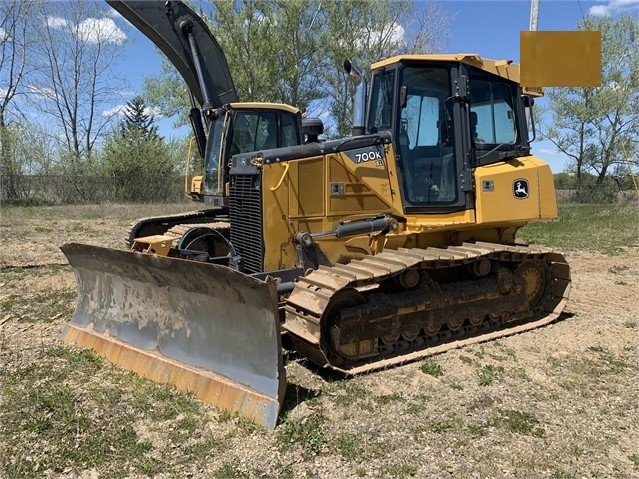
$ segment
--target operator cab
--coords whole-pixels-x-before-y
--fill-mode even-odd
[[[205,152],[204,196],[203,202],[217,206],[225,206],[228,198],[225,191],[225,186],[228,181],[229,162],[232,155],[243,153],[262,151],[277,148],[294,146],[302,143],[301,114],[297,108],[282,104],[260,103],[232,103],[219,109],[210,123]]]
[[[373,65],[373,81],[368,107],[367,130],[370,134],[389,129],[395,139],[402,200],[405,213],[449,212],[472,208],[474,189],[472,171],[475,167],[528,155],[530,150],[522,90],[518,83],[518,67],[509,63],[482,59],[477,55],[407,55],[393,58]]]

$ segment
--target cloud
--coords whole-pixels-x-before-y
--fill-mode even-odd
[[[127,38],[126,34],[118,27],[112,18],[106,17],[101,18],[88,18],[80,22],[77,26],[75,33],[79,40],[88,43],[112,43],[121,44],[125,42]],[[46,18],[46,23],[48,27],[60,30],[72,30],[73,26],[64,18],[51,16]]]
[[[160,111],[159,107],[147,107],[144,109],[144,113],[154,118],[154,120],[159,120],[163,118],[163,116]]]
[[[120,116],[124,116],[127,112],[128,108],[127,104],[118,104],[111,108],[103,111],[101,115],[105,117]],[[151,116],[155,121],[159,120],[163,118],[158,107],[145,107],[144,114]]]
[[[88,43],[114,43],[121,44],[125,42],[127,38],[125,33],[116,25],[112,18],[108,18],[87,18],[78,24],[77,33],[79,39]]]
[[[46,20],[46,25],[51,28],[58,29],[68,28],[68,24],[67,20],[64,19],[59,17],[47,17]]]
[[[631,13],[629,12],[639,11],[639,0],[609,0],[599,5],[595,5],[590,8],[588,13],[593,16],[603,17],[604,16],[610,16],[616,14]]]
[[[118,95],[124,98],[130,99],[133,98],[139,94],[140,93],[136,91],[131,89],[123,88],[116,91]]]
[[[117,105],[110,109],[105,110],[100,114],[105,117],[119,116],[123,116],[126,110],[127,106],[126,104],[122,105],[122,104],[118,105]]]
[[[590,7],[588,14],[593,16],[600,17],[610,16],[610,14],[609,7],[605,5],[597,5]]]
[[[5,30],[1,27],[0,28],[0,41],[4,41],[8,36]]]
[[[395,48],[399,46],[403,46],[405,42],[405,28],[401,25],[395,22],[391,23],[393,24],[383,26],[382,29],[373,29],[366,31],[362,31],[357,41],[359,47],[364,47],[367,45],[376,44],[380,43]]]
[[[558,153],[554,150],[549,149],[545,148],[542,148],[537,151],[537,152],[542,155],[551,156],[556,156],[557,154]]]
[[[48,87],[30,84],[32,85],[26,85],[32,95],[38,98],[48,100],[56,100],[57,96],[56,91]]]

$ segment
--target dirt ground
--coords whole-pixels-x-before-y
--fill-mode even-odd
[[[140,409],[133,424],[135,444],[145,443],[143,455],[154,467],[145,469],[125,455],[106,462],[63,459],[55,463],[44,460],[57,447],[33,436],[30,443],[21,444],[21,429],[7,419],[2,434],[2,477],[20,476],[16,471],[33,471],[26,466],[42,457],[43,468],[32,476],[61,477],[306,477],[337,478],[362,477],[559,478],[639,478],[639,388],[637,347],[639,336],[639,254],[635,247],[615,256],[564,250],[572,269],[573,282],[569,303],[559,321],[545,328],[440,355],[433,358],[350,380],[327,379],[299,358],[289,357],[286,367],[290,385],[281,422],[275,432],[253,427],[200,403],[159,421],[152,411],[161,407],[161,397]],[[114,217],[95,221],[88,228],[85,220],[26,218],[22,222],[3,225],[0,255],[0,380],[13,382],[27,366],[65,368],[64,360],[51,361],[46,353],[60,347],[59,333],[75,306],[75,279],[58,246],[70,240],[123,248],[122,232],[127,222]],[[71,391],[93,405],[92,390],[84,381],[106,381],[111,389],[118,388],[117,373],[103,365],[80,376],[62,379]],[[196,419],[181,437],[173,434],[191,410]],[[39,375],[37,380],[20,379],[25,398],[38,388]],[[115,420],[100,416],[92,420],[97,434]],[[6,390],[1,399],[6,411],[16,399]],[[134,404],[127,394],[119,395],[119,407]]]

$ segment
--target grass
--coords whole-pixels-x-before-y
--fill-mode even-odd
[[[484,394],[480,396],[476,399],[469,403],[467,407],[469,411],[473,411],[486,409],[491,407],[495,403],[495,399],[490,396]]]
[[[4,425],[3,440],[9,447],[13,456],[21,459],[16,464],[5,463],[4,468],[9,477],[33,477],[46,470],[61,472],[68,467],[83,469],[97,467],[107,471],[113,477],[120,477],[120,465],[127,464],[140,472],[148,471],[150,465],[145,459],[145,454],[152,445],[140,438],[133,426],[134,416],[123,422],[121,415],[126,413],[109,401],[101,402],[99,394],[93,394],[90,399],[63,383],[55,376],[44,376],[24,394],[24,384],[26,377],[32,378],[39,375],[37,371],[30,370],[27,375],[25,370],[9,376],[3,388],[3,395],[10,401],[20,401],[20,407],[10,409],[2,414],[2,421]],[[23,435],[23,441],[11,440],[14,434]],[[105,426],[113,423],[112,427]]]
[[[562,249],[598,252],[610,255],[616,255],[622,253],[625,247],[638,246],[637,232],[639,225],[639,209],[636,201],[625,204],[559,204],[559,216],[558,220],[532,223],[521,229],[518,233],[518,237],[527,243],[536,244]]]
[[[501,366],[496,367],[492,365],[485,365],[478,371],[478,381],[479,385],[484,386],[488,386],[492,384],[495,380],[499,380],[502,376],[505,369]]]
[[[430,375],[434,377],[438,377],[443,376],[444,372],[443,367],[439,364],[431,360],[427,360],[421,365],[420,370],[424,373]]]
[[[198,438],[196,432],[201,426],[203,416],[202,403],[171,388],[143,380],[137,376],[114,367],[91,352],[56,344],[37,350],[34,360],[18,362],[3,370],[3,380],[0,387],[3,404],[0,410],[0,441],[7,446],[0,465],[6,477],[19,478],[37,477],[48,470],[58,474],[68,469],[81,470],[96,468],[109,477],[124,477],[134,473],[152,476],[166,469],[168,460],[175,462],[172,444],[184,445],[180,461],[187,463],[210,451],[221,450],[226,446],[221,440],[210,435]],[[167,441],[165,447],[158,448],[141,435],[137,423],[147,420],[152,424],[173,424],[163,432]],[[156,449],[156,454],[149,456],[151,449]]]
[[[373,397],[373,401],[379,405],[383,406],[388,405],[394,402],[401,402],[405,400],[401,393],[390,393],[392,394],[381,395]]]
[[[313,411],[310,415],[300,419],[293,419],[287,418],[277,431],[277,441],[285,450],[299,445],[303,449],[302,457],[309,458],[319,453],[328,445],[329,441],[324,429],[325,419],[321,411]]]
[[[130,222],[137,218],[162,214],[171,214],[200,209],[201,205],[188,201],[181,203],[118,204],[111,203],[80,205],[40,206],[2,206],[2,220],[8,224],[15,220],[36,219],[44,219],[52,221],[72,218],[78,222],[74,221],[70,225],[78,225],[82,228],[86,228],[87,224],[82,220],[121,220]],[[51,225],[39,227],[49,229]]]
[[[455,430],[459,426],[461,421],[455,417],[451,419],[446,419],[439,421],[435,421],[431,424],[430,429],[433,432],[438,433],[451,432]]]
[[[341,456],[349,460],[355,460],[362,456],[362,447],[360,439],[356,435],[349,433],[341,433],[332,442],[333,446]]]
[[[0,351],[0,477],[62,476],[70,467],[74,473],[93,469],[103,477],[186,476],[200,472],[207,477],[253,476],[258,477],[301,477],[312,468],[327,463],[339,463],[344,475],[363,477],[409,477],[426,475],[425,455],[407,459],[402,451],[412,434],[416,442],[428,446],[432,468],[446,470],[445,447],[465,446],[469,462],[479,457],[474,443],[489,443],[504,449],[509,442],[526,441],[540,446],[540,453],[548,453],[557,433],[555,423],[544,424],[544,416],[534,414],[549,405],[562,407],[562,414],[574,415],[569,406],[584,399],[594,401],[600,385],[613,392],[616,383],[626,384],[636,368],[632,359],[635,349],[614,349],[607,343],[584,345],[573,356],[540,358],[547,383],[540,390],[538,365],[528,363],[529,351],[500,341],[463,349],[458,362],[445,358],[439,363],[430,359],[404,369],[411,374],[400,379],[389,371],[362,378],[329,381],[310,373],[316,397],[305,397],[298,403],[309,410],[304,418],[294,414],[298,409],[287,410],[276,431],[268,431],[234,415],[213,410],[191,396],[162,385],[157,385],[114,367],[89,351],[77,350],[45,339],[25,346],[27,352]],[[520,234],[528,241],[555,247],[617,254],[627,245],[636,243],[636,206],[561,205],[561,220],[526,226]],[[30,299],[25,302],[21,285],[27,279],[71,271],[66,265],[43,268],[13,268],[0,272],[0,281],[6,288],[0,298],[1,319],[9,312],[34,331],[37,321],[51,329],[51,317],[72,315],[76,295],[70,289],[57,284],[54,289],[27,290]],[[117,205],[4,209],[3,225],[27,217],[52,220],[36,232],[44,234],[57,229],[55,222],[67,217],[79,218],[67,228],[85,231],[84,220],[129,224],[131,218],[194,208],[190,205]],[[567,472],[551,452],[547,473],[556,477],[579,477],[590,474],[587,469]],[[270,465],[268,471],[254,470],[256,464],[239,464],[236,454],[244,448],[255,448],[254,455]],[[618,258],[608,271],[615,278],[626,281],[633,271]],[[619,419],[618,412],[601,407],[601,415],[595,418],[604,427]],[[611,444],[606,438],[586,448],[603,457]],[[637,319],[619,320],[625,334],[636,335]],[[639,469],[639,454],[626,451],[628,468]],[[414,381],[422,390],[407,390],[392,381]],[[477,462],[478,473],[484,477],[490,466],[488,458]],[[376,382],[390,380],[382,394]],[[433,381],[424,376],[444,377],[443,381]],[[514,400],[526,393],[526,403]],[[623,461],[614,463],[625,473]],[[5,340],[0,329],[0,349]]]
[[[389,477],[396,478],[403,478],[415,476],[419,470],[416,467],[410,464],[403,464],[392,464],[385,467],[384,471]]]
[[[540,437],[540,438],[545,436],[545,430],[538,419],[533,414],[516,410],[499,410],[499,415],[493,418],[491,422],[494,427],[501,427],[511,432],[519,434]]]

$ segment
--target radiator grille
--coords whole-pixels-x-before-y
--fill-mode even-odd
[[[242,258],[242,264],[246,273],[263,272],[264,245],[263,240],[261,178],[260,174],[237,174],[231,176],[230,194],[229,203],[231,230],[230,239],[237,252]]]

